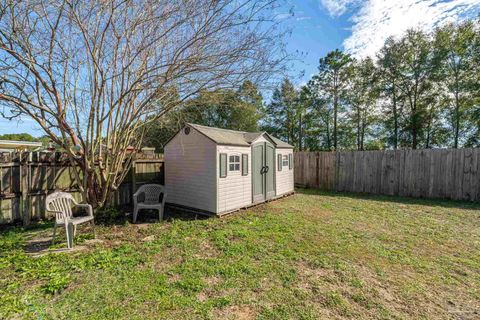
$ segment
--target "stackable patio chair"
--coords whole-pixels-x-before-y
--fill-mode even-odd
[[[161,222],[163,218],[164,208],[166,197],[164,186],[156,184],[145,184],[138,189],[133,196],[134,204],[133,219],[133,223],[135,223],[137,219],[138,211],[142,209],[151,209],[158,210],[159,214],[159,219]],[[139,196],[144,195],[143,201]]]
[[[95,235],[93,210],[91,205],[87,204],[81,204],[77,203],[71,194],[64,192],[56,192],[46,196],[46,208],[47,212],[55,213],[55,222],[52,241],[52,245],[55,239],[57,226],[64,226],[67,240],[67,245],[70,250],[73,246],[73,240],[76,234],[76,229],[77,225],[89,222],[91,222]],[[75,207],[84,208],[88,214],[84,216],[73,216],[72,209]]]

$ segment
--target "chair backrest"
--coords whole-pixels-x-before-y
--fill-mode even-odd
[[[141,186],[140,186],[137,192],[140,193],[138,194],[143,193],[144,195],[144,203],[149,204],[155,204],[160,203],[160,195],[163,193],[162,203],[165,198],[165,193],[164,188],[162,185],[156,184],[146,184]]]
[[[55,211],[56,221],[63,221],[66,217],[71,218],[72,216],[72,207],[77,203],[71,194],[64,192],[56,192],[51,194],[46,197],[46,211]]]

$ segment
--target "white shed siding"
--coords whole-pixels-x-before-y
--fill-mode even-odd
[[[251,147],[229,146],[222,146],[218,145],[216,154],[218,159],[220,153],[227,153],[227,177],[223,178],[219,178],[219,166],[217,166],[216,172],[216,176],[218,180],[217,188],[218,200],[218,213],[229,211],[250,205],[252,202],[252,198],[251,163]],[[242,170],[238,171],[228,171],[229,155],[239,155],[241,160],[241,154],[248,154],[248,167],[249,165],[248,175],[242,177]]]
[[[167,195],[167,202],[204,210],[216,213],[217,198],[216,193],[217,164],[216,159],[216,144],[212,141],[194,129],[191,129],[190,134],[186,135],[182,129],[167,145],[164,152],[165,162],[165,184]]]
[[[294,177],[293,162],[290,170],[288,166],[283,166],[281,171],[276,170],[276,195],[279,196],[286,193],[293,192],[294,190]],[[293,149],[276,149],[276,154],[275,161],[278,161],[278,154],[285,155],[292,154],[292,162],[293,160]]]

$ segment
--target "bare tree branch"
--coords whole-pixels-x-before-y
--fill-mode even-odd
[[[112,193],[122,181],[129,169],[133,155],[127,151],[129,147],[139,148],[145,132],[150,124],[166,114],[184,100],[205,89],[236,87],[246,79],[264,85],[272,75],[283,71],[286,59],[283,49],[283,30],[273,14],[278,5],[276,0],[112,0],[108,1],[78,0],[0,0],[0,106],[9,110],[12,115],[30,116],[58,144],[65,150],[71,161],[79,170],[75,176],[86,200],[96,206],[103,206],[109,202]],[[169,99],[173,88],[180,99]]]

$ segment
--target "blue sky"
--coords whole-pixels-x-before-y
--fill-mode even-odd
[[[294,82],[298,85],[305,83],[311,76],[317,72],[318,60],[328,52],[337,48],[342,49],[357,57],[373,56],[388,36],[399,36],[409,28],[415,27],[429,31],[439,24],[449,21],[459,21],[464,19],[478,16],[480,12],[480,0],[288,0],[277,11],[278,19],[293,32],[287,39],[287,50],[291,53],[298,53],[299,59],[293,63],[290,74]],[[26,119],[19,121],[10,121],[0,118],[0,134],[27,132],[35,136],[41,136],[42,132],[33,121]]]
[[[292,33],[287,39],[287,50],[291,53],[298,54],[299,61],[295,61],[291,76],[298,85],[308,80],[311,76],[317,72],[319,58],[325,55],[336,48],[343,49],[343,42],[350,34],[351,23],[350,21],[352,14],[346,13],[340,17],[330,15],[328,10],[317,0],[288,1],[282,9],[284,13],[288,13],[292,9],[293,15],[286,17],[284,23],[291,29]]]
[[[437,25],[450,21],[457,21],[478,16],[480,12],[480,0],[299,0],[287,2],[280,10],[280,18],[285,17],[285,24],[292,29],[292,35],[287,39],[289,52],[294,52],[298,51],[307,55],[302,56],[302,61],[296,62],[291,75],[296,76],[301,70],[305,70],[304,76],[296,79],[297,85],[304,83],[317,71],[319,58],[335,48],[344,50],[357,57],[373,56],[383,44],[386,38],[390,36],[401,36],[408,28],[420,28],[430,32]],[[294,15],[287,18],[281,13],[288,13],[291,8]]]

